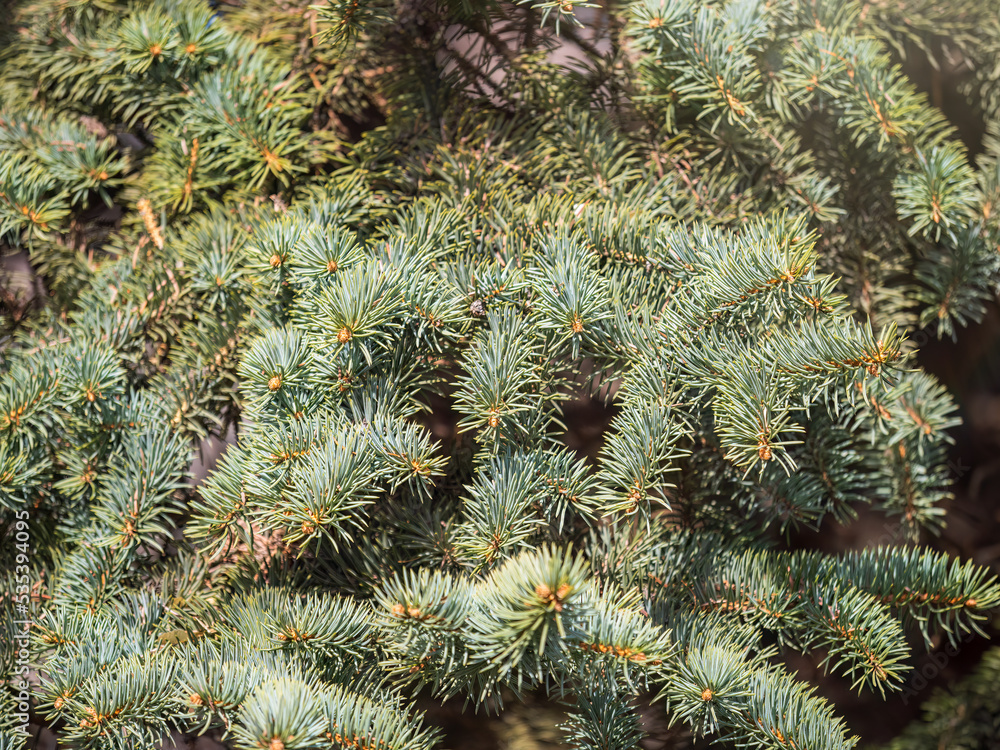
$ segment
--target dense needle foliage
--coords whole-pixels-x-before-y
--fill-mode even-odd
[[[494,711],[532,690],[567,705],[566,740],[581,747],[632,749],[644,736],[633,702],[647,701],[692,733],[740,747],[833,750],[857,744],[833,706],[784,666],[783,655],[802,651],[876,701],[903,688],[918,650],[980,632],[1000,600],[996,577],[927,545],[947,521],[949,431],[958,422],[952,397],[914,359],[919,344],[982,319],[1000,280],[1000,15],[997,2],[872,4],[850,0],[643,0],[613,3],[441,0],[240,1],[16,0],[0,37],[0,244],[27,262],[27,286],[7,278],[0,344],[0,620],[4,685],[0,749],[22,747],[17,691],[31,691],[31,716],[71,748],[156,748],[170,732],[215,734],[234,748],[387,750],[432,747],[440,736],[413,711],[417,694],[465,699],[467,710]],[[965,69],[963,94],[987,136],[973,159],[944,115],[894,61],[909,56]],[[897,531],[890,545],[832,555],[791,545],[792,531],[849,522],[864,503],[885,514]],[[568,404],[602,403],[611,422],[592,456],[568,445]],[[205,478],[191,464],[213,440],[230,444]],[[30,619],[30,668],[19,666],[16,635]]]

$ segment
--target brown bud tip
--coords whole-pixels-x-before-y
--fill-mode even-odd
[[[552,596],[552,592],[550,588],[545,584],[540,584],[535,587],[535,592],[538,597],[544,600],[549,600]]]
[[[351,330],[347,327],[343,327],[338,331],[337,338],[339,343],[344,344],[351,340],[353,335]]]
[[[196,694],[189,695],[188,701],[193,705],[203,705],[203,700],[200,695]]]
[[[338,263],[334,260],[329,260],[326,266],[328,273],[335,273],[338,269]]]
[[[149,49],[151,56],[158,56],[162,53],[162,49],[161,45],[157,44],[153,44]]]
[[[315,525],[307,521],[302,523],[301,529],[303,534],[312,534],[316,529]]]
[[[110,177],[109,176],[107,172],[102,170],[98,175],[98,179],[103,181],[108,179]]]
[[[273,737],[269,744],[269,750],[284,750],[284,744],[282,740],[277,737]]]
[[[57,697],[53,704],[53,707],[58,710],[62,707],[64,703],[64,699],[60,696],[61,697]]]
[[[488,424],[490,428],[496,428],[499,423],[499,417],[495,414],[491,414],[488,420]]]
[[[407,614],[412,618],[420,618],[422,613],[418,608],[411,607],[407,609]]]
[[[282,258],[277,254],[273,254],[270,259],[270,264],[272,268],[276,268],[282,264]]]
[[[88,389],[85,393],[86,399],[91,402],[94,402],[96,399],[96,393],[92,390]]]
[[[965,605],[967,607],[973,608],[977,607],[977,600],[973,598],[969,598],[971,599],[966,600]]]
[[[584,328],[582,320],[579,316],[574,316],[571,325],[571,329],[574,334],[577,334],[582,332]]]
[[[400,603],[396,603],[392,608],[392,615],[399,617],[403,617],[406,613],[406,608]]]
[[[187,44],[185,48],[185,52],[190,55],[195,53],[197,50],[197,45],[193,42]]]
[[[770,445],[766,443],[760,443],[758,447],[758,452],[759,458],[763,461],[768,461],[772,459],[772,453]]]
[[[703,701],[709,701],[713,699],[714,693],[710,688],[707,687],[702,690],[701,697]]]
[[[268,382],[268,387],[271,392],[278,390],[281,386],[282,382],[280,375],[275,375],[270,378]]]

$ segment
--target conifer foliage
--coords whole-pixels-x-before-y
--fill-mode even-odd
[[[673,722],[736,747],[835,750],[857,744],[833,706],[783,665],[783,655],[802,651],[876,701],[904,687],[917,648],[982,632],[1000,593],[991,572],[926,545],[947,521],[949,429],[959,423],[950,394],[914,362],[916,336],[949,336],[982,316],[1000,280],[1000,130],[997,9],[967,9],[953,27],[936,27],[934,4],[915,2],[905,19],[851,0],[640,0],[628,3],[368,0],[348,2],[18,0],[0,43],[0,242],[26,257],[41,290],[22,313],[4,311],[0,372],[0,515],[4,689],[0,749],[22,747],[16,693],[30,683],[32,722],[52,726],[66,748],[153,748],[172,732],[213,734],[235,748],[401,750],[433,747],[441,737],[413,708],[419,691],[489,713],[533,690],[567,705],[566,740],[582,748],[636,748],[644,733],[633,702],[651,702]],[[968,93],[990,134],[973,161],[946,119],[901,72],[892,50],[932,56],[946,33],[976,69]],[[849,522],[863,503],[887,514],[900,529],[894,544],[836,555],[790,547],[790,531]],[[569,404],[582,398],[606,405],[611,419],[595,456],[568,447]],[[199,449],[228,437],[230,444],[206,478],[191,471]],[[30,618],[30,675],[18,671],[16,634]]]

